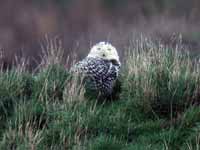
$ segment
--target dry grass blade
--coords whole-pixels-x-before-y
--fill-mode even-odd
[[[67,84],[64,90],[64,92],[63,97],[64,101],[68,102],[83,101],[84,99],[84,95],[85,91],[83,82],[83,78],[79,78],[81,77],[75,74],[72,75],[74,76],[70,79],[66,81]]]
[[[23,72],[27,71],[27,67],[29,66],[29,61],[24,57],[19,57],[15,56],[15,59],[16,67],[15,67],[17,72],[19,73],[23,73]]]
[[[45,44],[41,44],[42,51],[41,60],[41,65],[40,63],[39,68],[45,68],[49,66],[49,65],[62,64],[64,52],[62,45],[62,43],[60,39],[56,37],[55,38],[51,38],[47,36],[45,36]]]

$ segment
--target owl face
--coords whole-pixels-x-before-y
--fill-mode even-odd
[[[102,42],[98,43],[92,47],[88,55],[88,57],[99,58],[100,58],[114,62],[119,64],[120,65],[119,57],[117,52],[116,48],[111,45],[110,43],[105,42]]]

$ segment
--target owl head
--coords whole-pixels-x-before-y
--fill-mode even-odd
[[[91,48],[91,49],[88,55],[88,57],[99,58],[113,62],[115,64],[121,65],[120,64],[119,56],[116,49],[116,48],[109,43],[107,42],[100,42],[96,44]]]

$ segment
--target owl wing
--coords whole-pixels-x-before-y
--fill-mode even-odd
[[[98,77],[102,76],[101,77],[106,75],[107,71],[109,68],[103,60],[94,58],[86,58],[81,61],[80,61],[71,68],[71,70],[72,72],[83,73],[88,76],[93,76]]]
[[[114,65],[111,62],[100,59],[92,58],[86,58],[76,64],[75,65],[71,70],[74,72],[82,73],[86,75],[88,82],[90,82],[90,88],[100,90],[102,94],[107,95],[111,94],[114,82],[116,79],[118,75],[118,68]]]
[[[89,88],[94,89],[99,89],[99,88],[102,84],[102,78],[105,77],[108,69],[109,68],[102,59],[92,58],[90,58],[86,57],[86,58],[81,61],[80,61],[71,68],[71,72],[80,73],[78,74],[82,74],[86,77],[86,81],[90,84],[86,84],[89,85]]]

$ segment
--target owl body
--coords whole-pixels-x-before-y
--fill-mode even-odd
[[[88,87],[91,89],[98,91],[101,95],[110,96],[113,90],[113,87],[118,76],[120,68],[120,64],[118,56],[115,49],[114,50],[111,48],[115,48],[110,45],[111,44],[105,43],[99,43],[93,47],[91,51],[88,56],[84,59],[83,60],[78,62],[72,69],[73,72],[75,72],[83,74],[86,79]],[[116,56],[111,57],[110,55],[108,60],[108,55],[106,52],[107,48],[108,50],[109,48],[111,49],[107,51],[111,51],[113,50]],[[102,47],[103,44],[103,49]],[[111,54],[113,53],[108,53]]]

